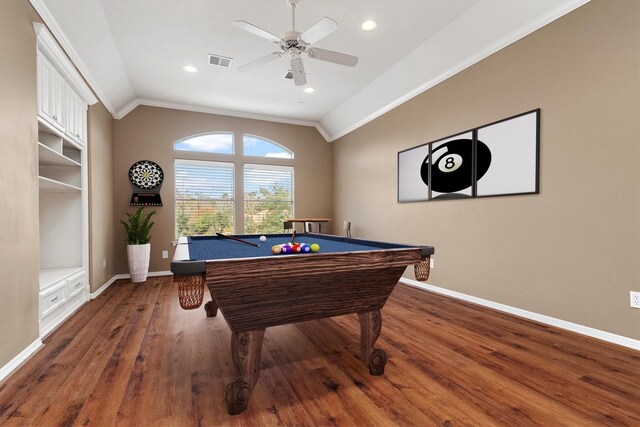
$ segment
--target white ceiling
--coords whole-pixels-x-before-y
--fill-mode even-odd
[[[277,50],[275,45],[233,26],[234,20],[244,20],[279,36],[291,29],[291,9],[284,0],[30,0],[113,116],[119,119],[139,105],[153,105],[316,126],[327,140],[332,141],[476,62],[589,1],[581,0],[302,0],[296,11],[296,30],[303,31],[325,16],[333,18],[339,25],[339,30],[317,42],[314,46],[355,55],[361,59],[354,69],[304,57],[308,85],[316,89],[309,95],[282,77],[289,68],[286,56],[249,72],[241,73],[236,70],[238,66]],[[210,66],[206,62],[209,53],[235,58],[230,69]],[[365,19],[375,19],[380,25],[371,33],[358,28]],[[199,70],[192,74],[182,70],[183,65],[193,65]]]

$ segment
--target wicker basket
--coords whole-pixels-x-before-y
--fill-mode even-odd
[[[427,281],[429,277],[430,271],[430,256],[419,262],[414,265],[414,272],[416,280],[421,281]]]
[[[177,283],[178,287],[178,295],[180,306],[186,310],[196,309],[200,307],[203,301],[204,294],[205,276],[204,274],[200,274],[196,275],[174,275],[174,283]]]

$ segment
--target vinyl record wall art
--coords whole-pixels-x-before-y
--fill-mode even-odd
[[[539,169],[539,132],[540,108],[529,112],[403,151],[398,153],[398,202],[457,199],[490,196],[538,193]]]

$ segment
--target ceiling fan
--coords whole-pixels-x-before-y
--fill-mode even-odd
[[[292,31],[285,32],[281,38],[250,23],[240,20],[233,23],[237,27],[277,44],[281,50],[264,56],[238,67],[238,71],[243,72],[275,60],[286,54],[290,57],[293,79],[296,86],[305,85],[307,81],[301,54],[305,53],[311,58],[321,60],[352,67],[358,63],[358,57],[334,51],[314,47],[310,46],[338,29],[338,25],[333,19],[325,17],[305,31],[301,33],[295,30],[295,10],[300,0],[286,0],[292,9]]]

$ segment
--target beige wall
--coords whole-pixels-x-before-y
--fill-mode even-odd
[[[436,247],[435,266],[429,283],[456,291],[640,340],[640,310],[629,308],[629,290],[640,291],[640,25],[640,3],[634,0],[594,1],[490,57],[334,143],[334,219],[353,221],[353,235],[392,241],[431,244]],[[398,151],[532,109],[541,107],[541,194],[535,195],[403,204],[396,203],[396,160]]]
[[[114,186],[115,190],[114,217],[117,225],[115,234],[116,246],[115,268],[117,273],[128,273],[126,258],[126,245],[123,227],[118,222],[126,217],[125,213],[135,210],[129,204],[132,190],[128,178],[128,170],[135,161],[146,159],[159,163],[165,174],[161,195],[164,206],[153,208],[157,212],[154,217],[155,225],[152,230],[150,271],[169,271],[173,249],[169,243],[175,239],[174,174],[174,158],[207,158],[213,160],[242,160],[241,155],[219,156],[193,156],[185,152],[173,153],[173,142],[188,136],[213,131],[232,131],[241,142],[242,133],[257,135],[279,143],[296,153],[293,161],[295,180],[295,204],[296,216],[330,216],[332,211],[331,156],[331,145],[324,140],[315,128],[224,116],[142,106],[137,108],[122,119],[115,122],[115,143]],[[162,250],[169,250],[169,259],[161,259]],[[237,232],[241,232],[241,218],[236,217]]]
[[[114,203],[113,170],[114,165],[113,148],[113,134],[114,120],[101,102],[89,107],[88,117],[89,145],[89,208],[90,230],[89,255],[89,275],[90,291],[94,292],[107,282],[116,274],[114,262],[116,228],[113,215]]]
[[[27,1],[17,0],[4,0],[0,17],[0,79],[0,144],[2,151],[0,158],[0,198],[2,205],[0,220],[0,361],[0,368],[38,338],[39,246],[38,192],[37,167],[36,44],[32,22],[38,19]]]

